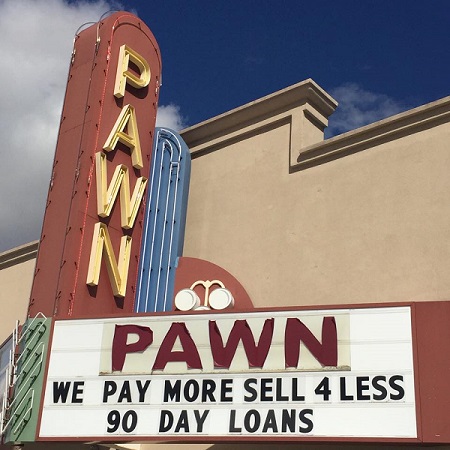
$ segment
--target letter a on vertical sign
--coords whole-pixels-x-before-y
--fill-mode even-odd
[[[150,172],[161,71],[160,53],[156,40],[144,22],[128,12],[117,12],[76,35],[69,71],[67,86],[46,209],[29,308],[29,317],[41,311],[47,316],[63,317],[98,316],[114,313],[127,314],[133,313],[144,220],[145,200],[144,196]]]

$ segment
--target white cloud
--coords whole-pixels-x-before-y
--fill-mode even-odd
[[[365,90],[356,83],[347,83],[331,90],[330,93],[339,103],[337,110],[329,119],[329,125],[326,131],[326,136],[330,137],[374,122],[401,112],[409,108],[408,106],[398,101],[383,94],[376,93]]]
[[[121,7],[112,1],[100,0],[70,3],[66,0],[0,0],[0,84],[2,91],[2,100],[0,104],[0,128],[2,160],[2,175],[0,179],[0,209],[1,213],[0,230],[0,252],[39,238],[54,152],[74,35],[81,24],[88,22],[96,22],[107,11]],[[176,106],[161,107],[165,118],[164,125],[177,129],[183,126],[181,114]]]
[[[156,126],[169,128],[175,131],[179,131],[186,127],[185,118],[181,114],[179,106],[172,104],[164,106],[159,106],[157,113]]]

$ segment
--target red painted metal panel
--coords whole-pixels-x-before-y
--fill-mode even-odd
[[[194,283],[200,280],[220,280],[231,293],[236,300],[233,311],[239,311],[250,310],[253,308],[253,304],[247,292],[238,280],[226,270],[208,261],[191,257],[179,257],[175,278],[174,294],[183,289],[189,288]],[[199,286],[194,289],[201,300],[204,298],[204,288]]]
[[[420,426],[422,443],[450,443],[450,437],[450,347],[450,302],[422,302],[413,304],[415,329],[415,339],[417,363],[416,384],[418,382]]]
[[[48,316],[65,317],[82,317],[132,313],[134,300],[142,227],[144,204],[141,205],[134,227],[126,232],[120,226],[120,201],[116,202],[110,217],[102,220],[97,214],[95,167],[95,154],[101,151],[123,107],[129,103],[135,108],[144,165],[142,170],[133,169],[128,149],[118,147],[108,154],[108,185],[116,165],[123,164],[130,168],[130,188],[132,192],[137,178],[141,176],[148,178],[159,88],[161,65],[159,49],[155,39],[148,28],[141,20],[129,13],[119,12],[81,32],[76,40],[74,58],[70,68],[67,87],[54,163],[52,181],[50,186],[28,315],[33,316],[40,311]],[[119,251],[120,239],[125,233],[133,238],[126,293],[125,298],[117,298],[113,296],[105,264],[102,263],[99,285],[95,288],[87,286],[86,282],[94,225],[100,221],[108,226],[116,258]],[[128,86],[124,97],[120,99],[114,97],[114,86],[118,61],[119,49],[124,43],[140,54],[149,64],[151,72],[150,86],[138,90]]]

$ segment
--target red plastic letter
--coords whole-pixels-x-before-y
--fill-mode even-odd
[[[286,323],[285,336],[285,363],[286,367],[297,367],[300,355],[300,342],[303,342],[315,358],[320,362],[322,366],[337,366],[337,357],[338,353],[337,342],[337,333],[335,317],[324,317],[322,325],[322,343],[320,343],[310,330],[297,318],[288,318]]]
[[[229,368],[236,352],[239,341],[242,341],[250,368],[251,367],[263,367],[265,361],[269,350],[273,334],[274,318],[265,321],[257,346],[253,334],[246,320],[236,320],[230,333],[229,337],[225,346],[220,332],[215,321],[209,321],[209,332],[211,349],[215,367],[219,368]]]
[[[163,370],[168,362],[182,361],[186,362],[188,368],[201,369],[202,367],[201,361],[195,344],[186,327],[185,323],[173,323],[162,342],[153,366],[153,370]],[[177,338],[179,338],[183,351],[173,351],[173,347]]]
[[[116,325],[112,345],[112,371],[121,371],[124,365],[126,354],[131,353],[142,352],[153,342],[153,331],[148,327],[133,325]],[[139,338],[135,343],[127,344],[128,334],[136,334]]]

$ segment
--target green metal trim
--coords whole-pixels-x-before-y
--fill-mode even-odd
[[[35,441],[41,398],[43,391],[44,375],[48,349],[51,324],[51,318],[39,318],[27,319],[22,329],[18,347],[18,356],[16,362],[16,376],[11,399],[9,405],[8,421],[5,432],[4,441],[7,445]]]

